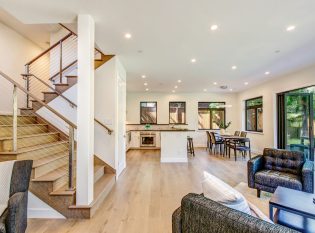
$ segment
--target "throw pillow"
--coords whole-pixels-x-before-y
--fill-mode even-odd
[[[204,172],[204,179],[202,182],[203,192],[205,197],[224,205],[230,208],[238,210],[247,214],[251,215],[251,212],[247,202],[243,195],[227,184],[221,180],[205,171]]]

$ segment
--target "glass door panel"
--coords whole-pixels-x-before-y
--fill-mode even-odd
[[[287,93],[284,98],[285,120],[285,143],[286,149],[303,152],[308,159],[313,159],[314,149],[314,140],[313,126],[314,122],[313,111],[313,101],[312,94],[304,93]]]

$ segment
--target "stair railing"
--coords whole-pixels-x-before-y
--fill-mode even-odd
[[[60,143],[61,146],[56,149],[56,153],[61,152],[65,153],[68,152],[68,158],[66,171],[68,176],[68,180],[67,185],[69,190],[74,190],[73,180],[74,182],[74,176],[73,169],[74,171],[75,153],[75,130],[77,126],[57,111],[39,99],[33,94],[14,80],[4,73],[0,71],[0,76],[6,80],[13,85],[13,110],[12,123],[1,121],[0,125],[4,125],[10,127],[12,126],[12,149],[7,149],[7,152],[1,152],[10,155],[18,152],[19,148],[23,148],[29,146],[22,142],[24,140],[18,141],[18,138],[26,134],[23,130],[23,124],[21,125],[18,120],[18,117],[35,117],[40,120],[43,124],[39,124],[38,128],[35,128],[37,133],[45,132],[47,135],[47,131],[41,131],[40,126],[45,124],[49,128],[51,128],[53,133],[59,134],[60,129],[54,131],[54,128],[58,129],[49,123],[49,120],[53,119],[57,122],[62,123],[68,131],[64,134],[60,135],[61,140]],[[18,90],[37,101],[40,106],[39,106],[37,111],[25,112],[22,114],[22,109],[19,110],[18,97]],[[43,153],[39,155],[42,157],[46,155],[45,149],[43,149]],[[31,124],[33,122],[29,122],[25,125]],[[17,115],[20,110],[21,115]]]

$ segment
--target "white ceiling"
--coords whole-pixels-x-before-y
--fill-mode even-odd
[[[105,53],[119,55],[128,72],[128,80],[127,87],[129,91],[145,91],[141,75],[145,73],[150,91],[171,92],[178,79],[182,80],[177,92],[199,92],[206,88],[209,91],[220,91],[219,85],[227,85],[235,91],[240,91],[281,75],[301,69],[315,63],[315,0],[241,0],[237,1],[225,0],[114,0],[53,0],[0,0],[0,4],[8,11],[25,23],[70,23],[74,21],[77,14],[82,13],[92,14],[96,22],[96,43]],[[285,31],[288,25],[296,25],[296,30],[289,32]],[[209,30],[212,24],[218,24],[220,28],[216,31]],[[128,40],[123,37],[127,32],[132,34],[132,38]],[[197,62],[193,64],[189,61],[193,58],[197,58]],[[272,72],[269,76],[264,75],[265,71]],[[238,69],[232,70],[231,65],[236,65]],[[218,82],[217,86],[213,86],[213,82]],[[246,87],[243,82],[250,82]],[[275,54],[276,49],[281,52]]]

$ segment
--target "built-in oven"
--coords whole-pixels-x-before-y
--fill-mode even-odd
[[[156,135],[155,133],[147,132],[145,133],[140,133],[140,147],[155,147],[156,145]]]

